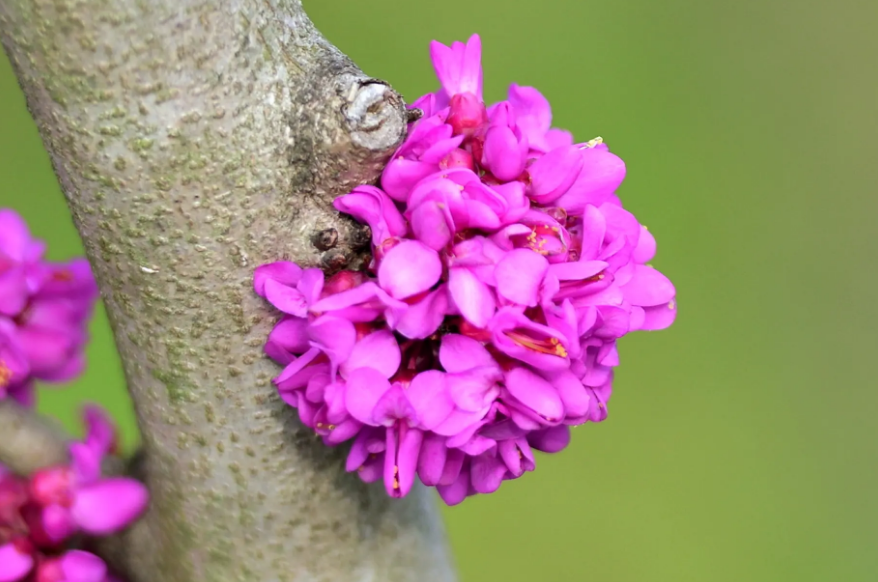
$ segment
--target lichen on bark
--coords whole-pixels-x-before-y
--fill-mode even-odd
[[[251,271],[262,262],[283,259],[334,269],[362,262],[363,230],[331,209],[331,199],[357,184],[373,181],[406,130],[406,113],[402,99],[385,83],[369,78],[316,31],[297,0],[0,0],[0,37],[19,78],[101,287],[143,436],[142,472],[154,498],[145,520],[115,542],[116,556],[134,582],[365,580],[454,580],[443,529],[432,499],[421,487],[401,502],[343,472],[342,452],[324,448],[277,397],[269,380],[278,372],[260,349],[276,317],[251,291]],[[331,246],[314,235],[334,231]]]

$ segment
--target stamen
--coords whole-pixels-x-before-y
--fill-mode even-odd
[[[568,357],[568,352],[560,342],[557,338],[553,337],[546,339],[538,339],[516,331],[508,331],[504,334],[519,345],[536,352],[563,357]]]
[[[400,488],[400,484],[398,476],[399,476],[399,471],[398,466],[394,466],[394,473],[393,486],[394,490],[399,490]]]

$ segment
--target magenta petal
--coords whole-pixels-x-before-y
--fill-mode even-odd
[[[469,467],[462,468],[454,482],[448,485],[441,485],[437,486],[437,491],[442,499],[447,505],[452,506],[459,504],[467,497],[469,492],[470,478]]]
[[[503,378],[499,366],[495,365],[477,368],[464,372],[447,375],[448,392],[455,405],[462,410],[472,412],[483,410],[492,403],[497,396],[499,391],[497,384]]]
[[[462,372],[476,367],[496,365],[495,361],[486,348],[479,342],[469,337],[457,334],[447,334],[442,337],[439,354],[440,363],[447,372]]]
[[[31,242],[31,235],[26,222],[18,213],[10,209],[0,209],[0,254],[4,255],[17,262],[24,259],[27,247]]]
[[[521,142],[509,127],[501,126],[495,126],[488,130],[484,143],[483,164],[490,169],[493,175],[500,180],[505,181],[513,180],[521,175],[524,169],[527,151],[527,141]]]
[[[105,582],[107,573],[107,569],[106,565],[102,559],[88,552],[76,550],[70,550],[60,559],[60,566],[65,578],[63,582]]]
[[[565,425],[561,425],[530,433],[527,438],[528,442],[534,449],[548,453],[555,453],[564,449],[570,443],[570,428]]]
[[[539,204],[546,204],[551,203],[567,192],[577,177],[583,164],[582,152],[575,146],[554,149],[537,160],[527,170],[530,177],[530,197]]]
[[[648,307],[643,308],[644,314],[644,318],[638,329],[645,330],[660,330],[669,327],[675,320],[677,311],[676,302],[672,300],[667,304]]]
[[[445,286],[441,286],[413,305],[409,306],[397,323],[395,331],[410,339],[422,339],[431,335],[440,327],[449,308],[448,303],[448,292]]]
[[[536,89],[532,87],[512,84],[508,92],[508,99],[515,109],[517,125],[532,144],[542,146],[545,139],[545,135],[550,129],[552,117],[551,107],[547,99]]]
[[[341,366],[341,371],[344,376],[352,370],[362,367],[369,367],[378,371],[386,378],[390,378],[399,368],[401,356],[399,346],[392,332],[385,330],[379,330],[368,335],[355,344],[348,358]]]
[[[374,412],[379,400],[392,388],[386,377],[376,370],[364,367],[355,369],[350,372],[346,382],[345,401],[348,411],[353,417],[367,425],[375,426],[379,424],[374,418]]]
[[[405,201],[411,190],[419,181],[436,172],[439,167],[435,164],[396,157],[388,163],[382,174],[381,183],[383,189],[390,197],[398,201]]]
[[[124,478],[115,478],[102,480],[77,490],[71,510],[71,514],[76,523],[86,532],[93,535],[107,535],[118,532],[136,520],[145,509],[149,499],[149,495],[144,485],[132,479]]]
[[[418,474],[422,482],[428,486],[434,486],[438,484],[442,477],[446,463],[448,450],[443,437],[428,432],[424,437],[418,459]]]
[[[553,374],[548,378],[557,391],[563,405],[566,417],[580,417],[586,414],[589,408],[591,400],[590,392],[585,388],[580,379],[575,376],[572,372],[565,370]]]
[[[28,294],[26,279],[24,269],[15,267],[0,273],[0,314],[12,316],[17,315],[26,305]]]
[[[445,374],[436,370],[430,370],[419,373],[412,381],[406,392],[408,399],[415,411],[419,426],[426,430],[430,430],[441,423],[450,415],[454,408],[447,389]]]
[[[603,148],[584,148],[581,152],[583,163],[582,169],[576,179],[565,194],[556,200],[554,204],[565,208],[570,215],[576,215],[582,212],[587,204],[599,206],[608,200],[624,179],[626,171],[624,162],[618,157]]]
[[[254,290],[260,296],[265,297],[265,285],[267,281],[272,280],[283,285],[292,286],[296,285],[302,277],[302,269],[294,263],[286,261],[281,261],[273,263],[262,265],[256,268],[254,272]]]
[[[267,279],[264,284],[265,298],[276,308],[285,313],[298,317],[307,317],[308,307],[305,297],[301,292],[294,288],[280,283],[272,279]]]
[[[376,424],[380,424],[388,427],[404,420],[413,425],[416,424],[417,413],[408,398],[406,392],[401,384],[394,382],[391,387],[378,401],[373,410],[372,417]]]
[[[653,235],[645,226],[641,226],[641,231],[637,245],[633,252],[632,259],[638,263],[643,264],[647,263],[655,256],[656,248],[656,241]]]
[[[519,401],[542,417],[551,422],[560,420],[564,415],[564,407],[556,389],[551,384],[532,372],[524,368],[514,368],[506,373],[506,386],[510,393]]]
[[[348,454],[345,467],[346,471],[351,472],[358,470],[368,459],[370,452],[367,447],[367,443],[371,437],[370,428],[359,432]]]
[[[76,525],[68,509],[58,504],[53,504],[43,508],[41,518],[41,524],[45,532],[53,541],[60,542],[66,539],[76,531]]]
[[[423,432],[417,429],[404,427],[399,431],[400,439],[396,461],[396,469],[398,481],[398,489],[395,496],[402,497],[406,496],[409,492],[414,482],[418,463],[418,457],[423,439]]]
[[[329,366],[323,366],[311,365],[314,361],[321,353],[319,349],[315,348],[311,348],[299,357],[292,360],[273,381],[277,385],[279,390],[286,391],[304,387],[307,383],[311,376],[314,368],[321,368],[320,373],[326,372]]]
[[[312,347],[320,349],[327,355],[334,366],[338,366],[349,358],[356,340],[356,330],[352,322],[346,319],[329,315],[325,315],[311,322],[308,330]]]
[[[410,240],[402,242],[390,250],[382,260],[378,269],[378,278],[380,286],[396,299],[403,299],[429,289],[439,280],[442,272],[442,265],[437,253],[422,243]]]
[[[535,306],[538,302],[538,291],[549,266],[548,262],[545,257],[529,249],[515,249],[507,254],[496,266],[495,273],[497,284],[497,291],[500,296],[516,304],[528,306]]]
[[[287,365],[293,360],[291,354],[301,354],[309,349],[309,341],[307,332],[308,324],[306,319],[297,317],[285,316],[271,331],[265,346],[265,353],[281,365]]]
[[[4,545],[0,545],[0,582],[17,582],[23,579],[30,572],[34,565],[34,561],[32,556],[21,552],[13,543],[8,543]]]
[[[500,486],[507,469],[505,464],[493,454],[486,453],[478,456],[472,460],[471,469],[472,473],[471,477],[472,481],[472,485],[476,492],[484,494],[494,493]]]
[[[486,284],[482,283],[468,268],[451,268],[449,272],[449,281],[448,286],[451,297],[463,317],[478,328],[484,328],[494,314],[496,306],[493,294]]]
[[[634,273],[630,281],[622,287],[625,300],[634,305],[647,307],[668,304],[675,295],[675,288],[668,278],[654,268],[637,264],[634,268]]]
[[[415,238],[430,248],[438,251],[444,248],[451,240],[453,233],[453,224],[447,210],[442,208],[439,202],[430,200],[418,205],[411,212],[411,227]]]
[[[484,408],[484,410],[471,412],[459,410],[455,410],[441,423],[432,429],[436,434],[449,437],[455,437],[464,433],[471,433],[478,429],[478,426],[489,410]],[[464,435],[467,439],[470,435]]]

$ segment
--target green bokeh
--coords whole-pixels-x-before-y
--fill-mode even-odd
[[[656,265],[675,281],[679,295],[679,319],[671,330],[626,338],[609,420],[577,430],[568,452],[539,459],[539,470],[489,496],[472,499],[445,514],[464,582],[550,580],[630,582],[873,581],[878,577],[878,424],[878,383],[870,369],[878,341],[875,213],[878,208],[878,78],[875,74],[877,4],[870,0],[829,2],[642,0],[599,2],[588,0],[453,0],[405,4],[388,0],[311,0],[305,3],[323,32],[371,74],[388,80],[410,100],[435,87],[426,46],[433,37],[446,42],[480,32],[484,41],[487,98],[500,99],[509,81],[538,86],[553,102],[556,125],[571,129],[582,141],[600,134],[629,165],[621,197],[660,241]],[[21,211],[59,259],[81,251],[50,167],[5,61],[0,64],[0,204]],[[132,419],[103,313],[95,322],[89,371],[72,392],[43,392],[40,407],[75,427],[75,402],[95,398],[109,405],[126,427],[126,443],[133,444]]]

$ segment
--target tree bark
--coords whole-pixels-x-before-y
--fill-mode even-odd
[[[307,581],[315,580],[450,581],[455,579],[441,521],[432,497],[419,486],[404,501],[389,500],[380,487],[364,485],[343,469],[343,451],[326,448],[296,420],[294,411],[279,400],[270,380],[279,370],[263,356],[261,347],[277,316],[251,290],[252,270],[261,263],[282,259],[334,269],[360,263],[367,233],[332,210],[331,199],[357,184],[372,181],[406,133],[405,103],[386,83],[367,77],[317,32],[296,0],[0,0],[0,36],[15,68],[100,284],[143,435],[142,471],[153,498],[148,515],[118,543],[129,579],[139,582]]]

